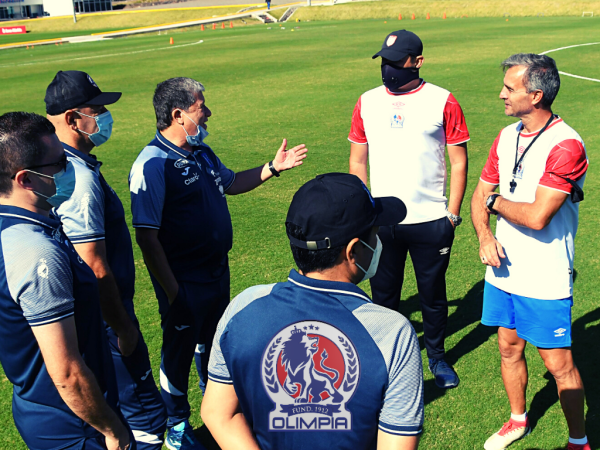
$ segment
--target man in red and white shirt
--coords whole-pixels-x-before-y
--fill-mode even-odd
[[[555,378],[561,403],[569,429],[569,450],[590,449],[585,432],[583,383],[571,354],[571,307],[573,303],[573,275],[574,239],[577,231],[579,202],[583,197],[582,189],[588,164],[585,147],[580,136],[559,117],[553,114],[551,106],[560,86],[559,74],[553,58],[532,54],[516,54],[501,63],[506,72],[500,98],[505,102],[505,114],[522,120],[503,129],[495,139],[471,203],[473,221],[480,243],[480,260],[487,266],[482,323],[489,326],[497,326],[503,380],[511,407],[511,419],[485,443],[485,450],[500,450],[530,432],[526,409],[527,368],[524,352],[527,341],[536,346],[548,370]],[[489,223],[490,214],[497,214],[496,236],[492,233]],[[501,194],[493,193],[499,185]]]
[[[370,162],[370,176],[372,192],[377,196],[396,196],[407,205],[407,217],[401,224],[381,228],[378,234],[383,246],[378,272],[371,280],[373,302],[398,311],[403,282],[405,261],[409,251],[415,269],[423,316],[424,338],[430,369],[435,376],[436,385],[442,388],[451,388],[458,385],[459,379],[455,371],[446,362],[444,344],[448,312],[445,277],[449,262],[455,227],[461,223],[460,210],[466,186],[467,168],[467,149],[466,142],[470,139],[461,107],[449,91],[424,81],[419,76],[419,70],[424,62],[422,41],[412,32],[400,30],[388,35],[380,51],[373,58],[381,56],[383,85],[364,93],[359,99],[354,110],[349,138],[351,144],[350,171],[367,184],[367,162]],[[450,196],[446,197],[447,172],[444,149],[447,148],[451,169]]]

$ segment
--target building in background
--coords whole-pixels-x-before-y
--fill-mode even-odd
[[[0,0],[0,20],[15,20],[27,18],[36,18],[46,16],[55,16],[72,15],[74,7],[76,13],[85,13],[107,11],[112,10],[112,0]]]

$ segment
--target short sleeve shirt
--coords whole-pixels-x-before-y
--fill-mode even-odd
[[[488,266],[485,280],[500,289],[520,296],[548,300],[569,298],[573,293],[573,275],[574,241],[578,225],[579,203],[573,203],[569,196],[547,226],[540,231],[514,224],[498,214],[496,237],[503,246],[507,257],[502,259],[500,268]],[[510,125],[502,130],[494,141],[480,179],[486,183],[500,186],[500,194],[509,201],[531,203],[535,202],[538,186],[570,194],[572,187],[566,179],[574,180],[582,189],[588,166],[588,160],[584,144],[580,136],[557,115],[549,126],[528,151],[515,173],[516,189],[511,193],[510,183],[513,179],[513,170],[515,166],[515,153],[519,158],[538,133],[524,133],[521,122]],[[519,149],[515,145],[519,134]]]
[[[263,449],[299,448],[322,449],[340,448],[376,449],[377,428],[387,433],[399,435],[415,435],[421,433],[423,420],[423,381],[421,357],[415,332],[409,322],[398,313],[374,304],[361,289],[352,284],[311,279],[292,271],[287,282],[250,288],[234,299],[221,319],[214,340],[209,365],[209,378],[217,383],[233,384],[245,417]]]
[[[123,206],[118,196],[106,181],[100,171],[101,163],[92,155],[87,155],[68,145],[63,144],[68,160],[74,165],[76,181],[75,189],[71,197],[55,211],[60,218],[65,232],[73,244],[78,244],[104,240],[106,247],[108,265],[113,273],[123,301],[129,313],[133,315],[133,302],[135,283],[135,269],[132,245],[130,233],[126,223]]]
[[[470,139],[463,111],[454,96],[449,91],[423,81],[416,89],[402,93],[391,93],[384,85],[364,93],[357,102],[353,113],[349,141],[358,144],[368,144],[371,188],[374,197],[394,196],[403,200],[407,207],[407,215],[402,224],[421,223],[438,219],[446,216],[446,188],[447,174],[445,154],[445,146],[465,143]]]
[[[232,226],[225,193],[235,180],[235,173],[226,167],[205,143],[189,152],[173,144],[157,131],[155,138],[138,156],[132,167],[129,178],[134,228],[151,228],[159,230],[158,236],[174,275],[179,281],[208,281],[221,277],[226,273],[228,252],[232,245]]]
[[[75,444],[85,436],[99,436],[98,432],[78,418],[65,404],[48,374],[36,339],[31,328],[73,318],[76,326],[79,349],[85,363],[94,375],[109,404],[115,408],[117,403],[115,376],[105,331],[102,323],[96,278],[90,268],[81,260],[61,229],[59,221],[16,207],[0,205],[0,343],[0,361],[7,377],[14,386],[13,396],[13,415],[17,426],[28,447],[33,450],[65,447]]]

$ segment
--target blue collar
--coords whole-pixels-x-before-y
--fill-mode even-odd
[[[364,291],[357,286],[351,283],[345,282],[323,280],[319,280],[301,275],[294,269],[292,269],[288,277],[288,281],[300,287],[307,289],[326,292],[333,294],[342,294],[357,297],[368,303],[372,303],[371,300]]]
[[[203,150],[210,149],[207,145],[203,143],[198,147],[193,147],[193,151],[190,152],[174,144],[170,141],[157,130],[155,137],[149,145],[155,146],[159,148],[167,153],[172,151],[184,158],[188,158],[192,155],[196,155]]]
[[[98,168],[103,164],[97,160],[95,156],[91,155],[87,155],[80,151],[64,143],[62,143],[64,149],[68,156],[80,159],[89,167],[92,169]]]
[[[18,219],[35,223],[55,230],[59,228],[61,224],[60,221],[42,215],[20,207],[7,205],[0,205],[0,217],[8,217]]]

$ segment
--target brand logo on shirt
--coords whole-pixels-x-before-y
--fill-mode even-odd
[[[261,366],[263,384],[267,393],[276,406],[269,414],[269,431],[287,431],[310,430],[317,431],[352,430],[352,416],[345,406],[352,398],[360,377],[360,363],[356,349],[348,337],[334,326],[318,321],[300,321],[286,327],[273,337],[264,350]]]
[[[404,115],[402,115],[398,113],[394,113],[391,117],[391,128],[403,128],[403,124],[405,119]]]
[[[174,163],[174,167],[178,169],[180,169],[186,166],[189,162],[187,159],[181,158]]]
[[[560,329],[554,330],[555,336],[556,337],[562,337],[566,334],[564,334],[567,330],[563,328],[558,328]]]
[[[523,146],[519,146],[518,151],[519,155],[523,154],[523,153],[525,149],[525,147]]]
[[[49,270],[45,260],[46,259],[42,258],[39,260],[40,264],[38,265],[37,272],[38,276],[43,277],[41,278],[47,279]]]
[[[60,229],[55,229],[53,233],[53,237],[57,242],[62,243],[62,236],[59,230]]]
[[[392,105],[394,109],[401,109],[401,108],[406,105],[403,102],[400,101],[394,102],[393,101]]]
[[[182,176],[187,176],[189,172],[190,168],[189,165],[188,168],[187,166],[183,172],[182,171]]]
[[[193,183],[199,179],[199,174],[196,173],[195,175],[185,180],[185,184],[188,185],[189,185]]]

